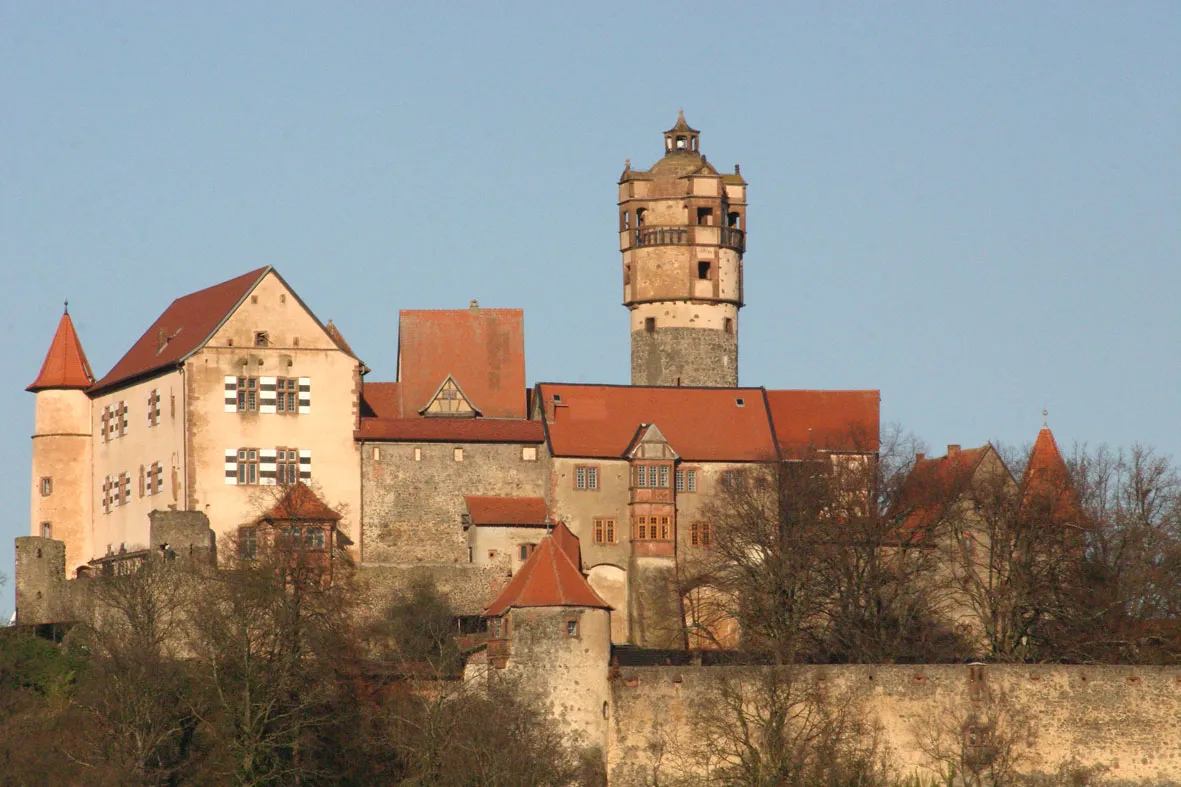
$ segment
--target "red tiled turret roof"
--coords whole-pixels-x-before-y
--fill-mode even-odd
[[[85,389],[92,385],[94,377],[67,309],[62,316],[37,379],[25,389],[32,392],[50,389]]]
[[[566,548],[553,536],[547,536],[541,542],[499,595],[485,611],[487,616],[500,616],[513,607],[585,607],[611,609],[609,605],[594,591],[570,557]],[[563,537],[564,542],[570,540]]]
[[[1081,510],[1077,495],[1071,483],[1069,471],[1050,429],[1044,426],[1039,432],[1028,461],[1022,481],[1024,502],[1049,509],[1047,513],[1055,523],[1077,522],[1081,514]]]
[[[235,308],[272,267],[266,266],[210,287],[176,299],[105,376],[94,385],[94,390],[102,390],[182,362],[191,354],[200,349]]]

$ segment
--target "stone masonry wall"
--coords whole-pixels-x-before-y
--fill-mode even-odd
[[[683,386],[734,387],[738,385],[738,347],[736,334],[720,330],[689,328],[660,328],[652,332],[636,331],[631,332],[631,379],[633,385],[650,385],[673,386],[679,384]]]
[[[1181,784],[1181,667],[1024,665],[928,665],[896,666],[851,665],[801,668],[795,679],[819,686],[826,696],[852,696],[862,717],[877,725],[897,774],[934,776],[933,763],[920,748],[918,739],[952,719],[960,718],[985,703],[996,702],[1031,721],[1032,736],[1021,739],[1019,771],[1051,773],[1072,757],[1082,764],[1107,767],[1105,777],[1118,783],[1156,785]],[[700,739],[692,728],[712,682],[725,678],[750,686],[763,668],[715,667],[624,667],[613,676],[609,744],[610,784],[614,787],[650,784],[656,759],[665,779],[699,772],[703,761],[692,753],[691,744]],[[982,680],[972,681],[972,669],[981,669]],[[946,732],[962,737],[962,728]]]
[[[366,564],[408,565],[468,562],[468,545],[461,518],[465,510],[464,495],[544,497],[548,464],[544,450],[539,445],[535,462],[522,459],[522,444],[457,444],[365,443],[362,449],[362,480],[364,507],[362,515],[362,561]],[[456,461],[455,449],[462,449],[462,461]],[[415,460],[416,448],[420,458]]]

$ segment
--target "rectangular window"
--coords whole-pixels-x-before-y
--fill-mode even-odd
[[[732,491],[740,489],[744,487],[746,481],[745,470],[724,470],[722,478],[722,485],[723,489]]]
[[[566,633],[569,638],[577,638],[579,635],[579,624],[578,620],[573,619],[566,621]]]
[[[119,474],[118,485],[118,496],[117,505],[125,505],[129,503],[131,495],[130,476],[128,472],[124,472]]]
[[[597,466],[577,466],[575,469],[575,488],[579,490],[594,490],[598,488],[598,470]]]
[[[422,460],[422,449],[419,447],[415,447],[413,450],[413,460],[418,462]]]
[[[259,347],[266,347],[270,345],[270,339],[267,331],[256,331],[254,334],[254,346]]]
[[[519,545],[519,558],[522,562],[527,560],[533,552],[537,544],[528,543]]]
[[[111,432],[112,413],[109,405],[105,405],[103,409],[101,417],[101,433],[103,442],[107,442],[110,438]]]
[[[678,469],[675,473],[675,488],[678,493],[697,491],[697,469]]]
[[[666,464],[659,466],[659,488],[669,488],[669,468]]]
[[[642,488],[648,486],[648,469],[646,465],[638,465],[636,468],[636,481],[635,485]]]
[[[712,543],[712,533],[710,523],[705,522],[691,523],[691,535],[690,542],[692,546],[709,547]]]
[[[522,446],[522,461],[537,461],[537,446]]]
[[[276,413],[298,414],[298,380],[294,378],[276,378]]]
[[[237,484],[242,485],[254,485],[259,483],[259,450],[252,448],[242,448],[237,451]]]
[[[257,377],[239,377],[237,381],[237,410],[240,412],[258,412],[258,402],[259,382]]]
[[[51,477],[42,477],[40,480],[40,494],[44,497],[51,495],[53,487]]]
[[[610,544],[615,543],[615,519],[597,518],[593,522],[593,528],[594,542],[600,544]]]
[[[673,535],[673,518],[668,516],[646,516],[637,516],[636,521],[635,539],[640,540],[671,540]]]
[[[109,513],[111,505],[111,494],[112,480],[110,474],[104,477],[102,488],[103,495],[102,504],[104,513]]]
[[[52,538],[52,525],[50,521],[45,521],[40,523],[41,531],[41,536],[48,539]]]
[[[238,533],[238,553],[240,558],[247,560],[254,560],[257,556],[257,529],[254,527],[240,527]]]
[[[159,389],[153,389],[149,392],[147,404],[147,418],[149,427],[158,425],[160,416],[160,396]]]
[[[299,458],[297,449],[281,449],[276,450],[276,483],[280,485],[288,485],[295,484],[299,479]]]
[[[697,208],[697,225],[713,225],[713,212],[712,208]]]
[[[121,437],[126,435],[128,423],[128,408],[125,401],[120,401],[115,409],[117,435]]]
[[[461,447],[455,447],[453,450],[453,458],[455,462],[464,462],[464,449]]]
[[[698,261],[698,280],[711,280],[711,263],[708,261]]]
[[[145,496],[147,484],[147,472],[145,466],[141,465],[139,466],[138,487],[139,498]]]
[[[671,521],[670,517],[659,517],[659,538],[662,540],[669,540],[671,535]]]

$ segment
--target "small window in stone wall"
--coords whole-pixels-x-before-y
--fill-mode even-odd
[[[523,461],[536,461],[538,457],[537,448],[536,446],[522,446],[522,453],[521,457]]]
[[[53,485],[51,477],[42,477],[40,480],[40,494],[44,497],[52,494]]]
[[[422,460],[422,449],[419,447],[415,447],[413,450],[413,460],[417,462]]]
[[[531,555],[536,548],[536,544],[528,543],[519,545],[519,559],[522,561],[526,561]]]
[[[372,459],[375,461],[379,461],[381,457],[380,448],[378,447],[373,447],[372,452]]]
[[[464,449],[461,447],[455,447],[453,450],[453,457],[455,462],[460,462],[464,461]]]
[[[565,628],[567,636],[571,638],[575,638],[579,637],[579,621],[576,619],[569,619],[565,621]]]
[[[656,319],[653,317],[645,318],[645,324],[644,322],[645,331],[651,333],[655,331],[656,327]]]
[[[41,536],[48,539],[52,537],[52,524],[48,521],[40,522],[41,526]]]

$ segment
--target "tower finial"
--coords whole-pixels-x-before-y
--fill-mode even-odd
[[[64,302],[64,314],[67,315],[69,314],[68,309],[68,300],[67,298]]]
[[[1043,418],[1043,428],[1048,428],[1048,410],[1044,408],[1042,412]]]

